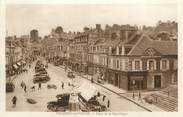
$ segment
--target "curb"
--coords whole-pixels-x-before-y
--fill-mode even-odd
[[[147,108],[132,100],[124,96],[119,94],[120,93],[117,93],[114,91],[98,83],[94,81],[93,83],[94,83],[112,92],[125,99],[131,102],[144,109],[148,111],[149,112],[153,112],[151,110]],[[77,75],[85,79],[90,81],[90,80],[76,72],[75,72]],[[63,69],[63,67],[59,66],[59,67]]]
[[[151,110],[147,108],[132,100],[124,96],[119,94],[112,90],[96,82],[93,82],[96,84],[112,92],[125,99],[131,102],[144,109],[150,112],[153,112]],[[77,75],[81,76],[81,77],[86,79],[90,81],[90,80],[85,77],[81,75],[77,74]]]

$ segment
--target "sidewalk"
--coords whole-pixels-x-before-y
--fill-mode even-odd
[[[94,80],[94,83],[112,92],[129,101],[130,101],[144,109],[150,112],[151,112],[157,111],[155,112],[161,111],[161,112],[165,111],[152,104],[147,103],[143,100],[143,96],[144,98],[145,96],[150,94],[152,92],[150,91],[141,92],[141,99],[138,99],[138,93],[134,94],[136,95],[136,97],[133,101],[132,96],[132,92],[127,91],[114,86],[110,84],[104,83],[105,84],[98,83],[98,82]],[[90,81],[91,81],[91,77],[93,76],[87,75],[83,75],[85,74],[75,72],[75,74]],[[64,69],[64,66],[58,66],[60,67]]]
[[[143,96],[144,97],[150,93],[152,92],[141,92],[141,98],[139,101],[138,97],[138,93],[134,94],[136,95],[136,97],[133,101],[132,96],[132,92],[129,92],[125,90],[121,89],[110,84],[105,84],[107,83],[101,84],[102,83],[97,83],[97,81],[94,81],[94,83],[103,87],[116,94],[126,99],[127,100],[128,100],[145,109],[150,112],[159,111],[165,111],[161,109],[154,105],[147,103],[143,100]],[[82,77],[83,78],[88,79],[86,80],[91,80],[91,76],[87,75],[82,75],[78,73],[76,73],[77,75]]]

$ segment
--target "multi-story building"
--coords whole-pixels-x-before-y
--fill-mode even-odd
[[[164,41],[154,40],[150,38],[150,37],[146,35],[140,34],[137,38],[137,39],[136,43],[131,46],[129,51],[128,49],[126,54],[124,49],[123,54],[117,56],[115,55],[111,56],[110,54],[108,61],[108,74],[107,78],[109,83],[121,88],[128,90],[139,89],[148,89],[161,88],[165,87],[169,84],[174,83],[177,81],[177,42],[175,41]],[[123,45],[122,48],[124,48]]]
[[[74,59],[73,61],[75,65],[74,66],[74,70],[79,70],[81,72],[85,72],[86,74],[87,70],[87,63],[88,47],[88,37],[89,37],[88,33],[84,32],[83,33],[79,33],[75,36],[73,44],[74,44],[74,48],[72,45],[70,49],[74,49],[74,53],[71,53],[71,55]]]
[[[5,45],[6,49],[5,47],[6,57],[6,71],[7,75],[11,75],[15,73],[20,68],[22,64],[23,55],[22,51],[22,47],[20,45],[19,41],[16,40],[18,39],[14,36],[15,37],[6,37],[6,47]]]

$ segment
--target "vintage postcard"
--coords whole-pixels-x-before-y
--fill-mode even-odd
[[[76,3],[62,4],[56,4],[43,3],[29,4],[11,3],[5,4],[5,27],[4,52],[5,60],[4,64],[5,68],[5,80],[3,85],[5,85],[5,112],[46,112],[69,113],[83,113],[90,112],[113,113],[148,112],[179,112],[178,103],[179,88],[178,83],[179,80],[178,75],[178,47],[178,15],[177,10],[178,6],[176,2],[167,2],[160,3],[147,2],[141,2],[114,4],[97,3],[93,4],[88,3],[80,4]]]

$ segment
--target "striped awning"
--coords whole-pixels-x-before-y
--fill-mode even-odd
[[[18,66],[15,64],[12,66],[16,69],[18,69]]]

